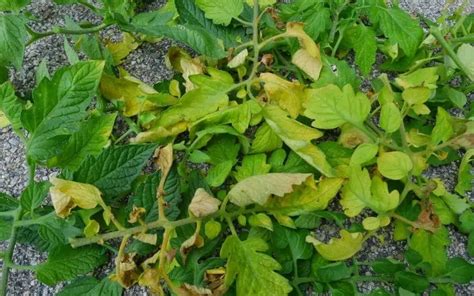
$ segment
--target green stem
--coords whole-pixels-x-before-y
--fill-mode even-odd
[[[234,17],[234,19],[244,25],[248,26],[252,26],[252,23],[244,20],[238,17]]]
[[[8,281],[10,269],[13,265],[12,258],[16,243],[16,226],[12,226],[11,232],[9,240],[9,244],[5,253],[3,257],[3,266],[1,275],[0,290],[0,296],[5,296],[7,291]],[[21,212],[21,207],[19,207],[16,214],[14,218],[14,223],[20,218]]]
[[[38,40],[46,37],[58,34],[66,34],[75,35],[93,33],[100,31],[112,25],[113,24],[106,24],[104,23],[99,25],[88,28],[85,28],[77,30],[63,28],[59,27],[55,28],[54,27],[52,31],[42,32],[38,32],[27,26],[26,28],[28,32],[32,37],[31,38],[27,43],[26,45],[29,45]]]
[[[39,216],[38,218],[35,218],[27,220],[20,220],[14,221],[13,225],[15,228],[20,227],[27,227],[27,226],[40,224],[44,221],[48,220],[50,217],[55,215],[55,212],[53,211],[43,216]]]
[[[446,52],[450,57],[466,76],[470,76],[470,71],[461,61],[451,46],[445,39],[439,28],[435,27],[431,27],[430,30],[431,34],[435,37],[442,47],[444,48]]]
[[[83,238],[71,239],[70,243],[73,248],[81,247],[82,246],[96,243],[128,235],[132,235],[152,229],[161,228],[171,227],[175,228],[181,226],[197,222],[198,219],[191,217],[176,221],[155,221],[148,224],[143,225],[116,231],[94,236],[89,238]]]

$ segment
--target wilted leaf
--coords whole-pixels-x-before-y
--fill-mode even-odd
[[[51,199],[57,215],[63,218],[67,217],[70,214],[71,210],[77,206],[84,209],[91,209],[96,207],[101,200],[101,193],[95,186],[88,184],[65,180],[54,177],[49,181],[54,185],[50,189]]]
[[[290,82],[274,74],[270,73],[260,73],[260,78],[264,83],[264,88],[268,96],[268,100],[271,102],[275,101],[281,108],[289,112],[290,116],[293,118],[295,118],[302,113],[302,104],[305,98],[304,86],[297,81]]]
[[[311,37],[304,32],[302,23],[293,23],[289,22],[291,23],[287,23],[287,30],[286,32],[289,36],[298,38],[301,48],[294,53],[292,57],[292,63],[299,67],[302,70],[313,80],[318,80],[323,65],[322,64],[319,47],[315,44]]]
[[[254,176],[248,178],[238,183],[229,191],[228,195],[231,202],[241,207],[243,207],[253,203],[256,203],[260,205],[264,205],[272,195],[281,196],[294,190],[293,186],[303,183],[311,174],[296,174],[274,173],[269,174]]]
[[[327,260],[334,261],[339,261],[348,259],[355,255],[362,247],[364,237],[362,233],[359,232],[351,233],[345,230],[340,230],[340,238],[332,238],[326,245],[310,235],[306,237],[306,242],[312,243],[320,255]]]
[[[188,209],[190,213],[194,216],[198,218],[202,218],[214,213],[219,209],[220,201],[212,196],[205,190],[201,188],[198,188],[195,193],[192,199]]]

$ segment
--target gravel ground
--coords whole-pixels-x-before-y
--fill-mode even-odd
[[[23,95],[28,95],[34,85],[34,76],[35,70],[41,61],[46,58],[50,72],[68,63],[63,48],[63,38],[59,36],[53,36],[38,41],[27,48],[23,68],[19,71],[12,71],[12,79],[18,91]],[[27,171],[24,155],[24,149],[19,139],[14,134],[10,128],[0,129],[0,191],[16,196],[20,194],[27,181]],[[170,77],[171,73],[164,64],[164,56],[170,45],[169,41],[165,40],[155,44],[145,44],[141,46],[126,59],[124,66],[131,74],[141,79],[147,83],[152,84]],[[64,23],[64,17],[68,16],[76,21],[89,21],[96,24],[100,19],[81,6],[72,5],[58,6],[53,4],[51,0],[35,0],[27,9],[39,20],[33,24],[35,29],[41,31],[49,29],[54,25]],[[55,295],[63,286],[49,287],[39,283],[31,272],[25,271],[13,271],[10,276],[8,295]],[[370,259],[391,256],[397,257],[404,249],[404,243],[387,243],[391,238],[390,231],[386,231],[381,234],[385,241],[384,245],[375,240],[367,244],[365,249],[360,256],[366,259]],[[400,0],[400,5],[405,9],[414,14],[419,13],[433,20],[438,17],[446,1],[442,0]],[[15,250],[14,260],[19,264],[35,264],[41,262],[45,259],[44,255],[27,246],[18,245]],[[448,250],[449,256],[461,256],[468,258],[466,250],[466,237],[450,229],[452,243]],[[457,164],[453,164],[430,171],[430,175],[441,176],[446,183],[448,189],[455,185],[456,168]],[[457,295],[474,295],[474,283],[457,287]],[[368,292],[379,286],[375,283],[365,283],[359,286],[360,292]],[[51,172],[44,169],[39,169],[36,176],[37,180],[46,180]],[[125,293],[129,295],[148,295],[142,288],[135,288]],[[465,10],[474,11],[473,1]],[[162,1],[155,1],[151,5],[156,8]],[[0,244],[0,249],[4,248],[5,244]],[[463,1],[454,1],[459,4]]]

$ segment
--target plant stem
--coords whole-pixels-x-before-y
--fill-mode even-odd
[[[473,43],[474,41],[474,34],[469,34],[461,37],[455,38],[454,38],[450,40],[451,42],[460,43]]]
[[[16,226],[12,226],[11,232],[9,240],[9,244],[4,256],[3,257],[3,266],[1,275],[0,290],[0,296],[5,296],[7,291],[8,281],[10,268],[13,266],[12,258],[16,242]],[[21,208],[18,208],[16,214],[14,218],[14,223],[20,218],[21,212]]]
[[[244,25],[248,26],[252,26],[252,23],[244,20],[238,17],[234,17],[234,19]]]
[[[82,246],[96,243],[120,237],[127,235],[132,235],[138,233],[143,232],[147,230],[152,229],[167,227],[171,227],[175,228],[181,226],[197,222],[198,219],[191,217],[180,220],[176,221],[155,221],[148,224],[111,232],[87,238],[70,239],[70,243],[73,248],[81,247]]]
[[[415,228],[419,229],[423,229],[431,232],[435,232],[435,229],[429,226],[426,226],[414,221],[412,221],[406,218],[395,213],[392,213],[390,216],[403,222]]]
[[[454,51],[454,50],[451,46],[445,39],[439,28],[435,27],[431,27],[430,30],[431,34],[435,37],[440,44],[445,50],[446,52],[455,63],[461,70],[465,75],[469,77],[471,75],[470,71],[462,62]]]
[[[112,25],[113,24],[106,24],[104,23],[93,27],[80,29],[78,30],[68,29],[59,27],[55,28],[54,27],[52,31],[42,32],[38,32],[27,26],[26,28],[28,32],[32,37],[31,38],[27,43],[26,45],[29,45],[38,40],[46,37],[58,34],[66,34],[75,35],[93,33],[100,31]]]

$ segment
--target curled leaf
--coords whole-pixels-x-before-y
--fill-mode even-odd
[[[101,193],[95,186],[88,184],[65,180],[54,177],[49,181],[54,185],[50,189],[51,198],[56,214],[60,217],[64,218],[68,216],[73,208],[78,207],[85,209],[91,209],[96,207],[101,200]]]
[[[322,67],[321,57],[319,48],[314,42],[311,37],[306,34],[303,29],[303,23],[291,22],[287,24],[287,32],[288,36],[294,37],[298,38],[301,48],[294,53],[292,57],[292,63],[294,64],[306,73],[311,79],[318,80]]]
[[[214,213],[219,209],[220,201],[212,196],[205,190],[202,188],[198,188],[195,193],[191,202],[188,208],[189,212],[194,216],[200,218],[207,216]]]

